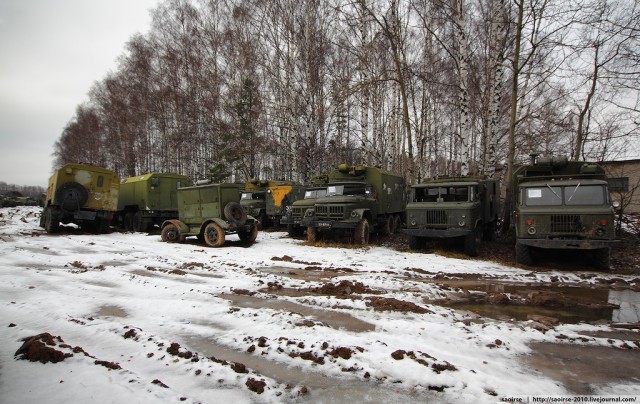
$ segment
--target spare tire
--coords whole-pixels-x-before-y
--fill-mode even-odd
[[[56,191],[54,197],[55,203],[64,210],[69,212],[78,210],[84,206],[88,199],[88,193],[87,189],[77,182],[68,182],[59,186]]]
[[[243,207],[239,203],[235,202],[229,202],[224,208],[224,215],[227,220],[235,223],[238,225],[244,225],[247,220],[247,215]]]

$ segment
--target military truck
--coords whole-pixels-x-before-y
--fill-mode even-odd
[[[323,235],[339,233],[350,236],[355,244],[368,244],[371,232],[378,231],[388,235],[395,232],[402,220],[406,200],[405,191],[405,181],[402,176],[374,167],[369,167],[361,165],[351,166],[342,163],[338,168],[329,174],[329,181],[326,195],[315,200],[314,209],[308,209],[305,214],[309,219],[307,229],[307,241],[313,242]]]
[[[212,247],[224,246],[226,235],[237,234],[241,241],[248,243],[253,243],[258,235],[257,221],[252,216],[248,215],[240,204],[240,185],[227,183],[214,184],[209,181],[200,181],[194,186],[177,189],[178,209],[178,219],[171,219],[162,223],[161,240],[167,242],[184,242],[187,237],[194,236]]]
[[[304,195],[305,189],[302,185],[289,181],[277,181],[253,179],[246,183],[241,196],[241,205],[252,215],[257,218],[261,227],[265,228],[279,225],[282,217],[285,216],[287,207],[297,200],[302,199]]]
[[[147,232],[154,226],[160,226],[165,220],[178,218],[178,211],[177,188],[191,186],[192,182],[187,176],[170,173],[151,173],[138,176],[126,178],[121,181],[117,212],[118,222],[126,231]]]
[[[60,223],[72,223],[80,225],[83,229],[103,233],[108,230],[117,208],[120,183],[118,175],[113,171],[104,168],[83,164],[67,164],[60,168],[50,177],[42,215],[40,219],[40,225],[49,233],[59,232]]]
[[[326,196],[327,186],[329,179],[328,175],[319,175],[311,178],[307,185],[303,199],[298,199],[286,208],[286,213],[281,219],[280,223],[287,226],[288,236],[295,237],[299,237],[303,235],[307,225],[303,220],[305,217],[305,213],[309,208],[313,209],[316,199],[320,197]]]
[[[495,180],[478,177],[446,177],[430,180],[412,187],[409,202],[406,207],[406,225],[400,230],[409,236],[409,245],[411,249],[416,250],[423,249],[428,240],[439,239],[457,239],[463,242],[465,253],[471,256],[478,256],[478,246],[482,240],[493,240],[497,226],[499,202],[499,187]]]
[[[595,267],[602,270],[610,270],[610,247],[615,243],[614,210],[611,202],[605,170],[599,164],[582,161],[568,161],[566,157],[539,157],[534,154],[530,165],[525,165],[515,169],[511,179],[513,222],[515,226],[516,240],[516,262],[527,265],[533,265],[532,249],[586,250],[592,252]]]

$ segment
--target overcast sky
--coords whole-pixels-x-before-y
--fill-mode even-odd
[[[77,106],[88,99],[87,94],[93,83],[100,80],[117,67],[117,59],[123,52],[127,41],[137,32],[147,33],[150,25],[150,12],[161,0],[0,0],[0,180],[10,184],[46,186],[51,173],[53,146],[67,122],[73,118]]]

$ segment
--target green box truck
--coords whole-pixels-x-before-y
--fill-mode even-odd
[[[118,221],[126,231],[148,231],[154,226],[160,226],[166,219],[178,218],[178,209],[177,188],[193,185],[188,176],[170,173],[151,173],[142,175],[126,178],[121,181],[118,205]]]
[[[338,168],[329,174],[329,181],[326,195],[315,200],[313,209],[308,209],[305,214],[308,218],[307,235],[307,240],[314,243],[321,235],[341,233],[349,235],[356,244],[368,244],[371,232],[378,231],[387,234],[394,233],[401,223],[406,202],[405,179],[400,175],[385,171],[379,168],[360,165],[352,166],[341,164]]]

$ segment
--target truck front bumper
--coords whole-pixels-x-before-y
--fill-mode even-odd
[[[314,220],[309,222],[308,221],[308,226],[312,226],[321,231],[325,230],[338,229],[355,229],[359,223],[356,221],[336,221]]]
[[[617,240],[595,240],[585,239],[581,240],[561,239],[534,239],[518,238],[517,241],[520,244],[541,248],[550,249],[566,249],[589,250],[594,250],[608,248],[620,242]]]
[[[399,231],[410,236],[430,238],[448,238],[463,237],[472,234],[472,231],[465,229],[435,229],[413,228],[403,228]]]

